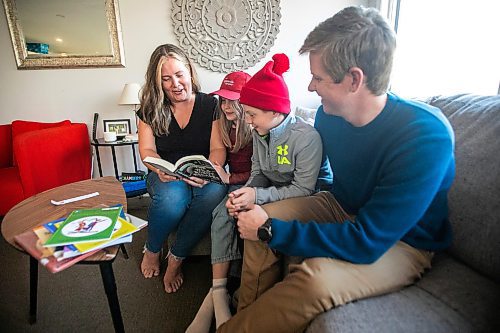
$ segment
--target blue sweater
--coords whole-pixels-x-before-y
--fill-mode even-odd
[[[365,265],[375,261],[397,242],[401,240],[416,248],[435,251],[448,247],[451,241],[451,230],[448,219],[447,194],[454,178],[454,136],[451,126],[440,110],[422,103],[404,100],[389,93],[386,106],[374,120],[362,127],[355,127],[340,117],[325,114],[321,105],[316,116],[315,125],[322,138],[325,154],[333,170],[333,184],[330,190],[347,213],[357,216],[353,223],[325,223],[272,220],[273,238],[268,246],[288,255],[310,257],[330,257]]]

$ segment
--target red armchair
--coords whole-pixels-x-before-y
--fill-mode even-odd
[[[57,123],[42,123],[16,120],[7,125],[0,125],[0,196],[0,216],[5,215],[10,208],[24,199],[41,192],[61,185],[91,178],[91,154],[89,138],[86,124],[80,123],[72,123],[68,120]]]

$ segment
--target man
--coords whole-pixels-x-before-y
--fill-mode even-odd
[[[320,24],[308,35],[299,53],[309,53],[312,78],[308,89],[320,95],[322,104],[316,115],[315,126],[322,137],[324,152],[333,172],[333,184],[330,190],[307,197],[280,201],[237,213],[239,232],[245,240],[244,262],[237,314],[217,331],[224,332],[297,332],[304,330],[312,319],[331,308],[356,300],[398,290],[420,278],[425,269],[430,268],[433,253],[447,247],[452,239],[447,214],[447,194],[454,176],[454,139],[451,127],[439,110],[421,103],[407,101],[387,92],[396,42],[394,32],[376,10],[350,6]],[[282,260],[292,256],[292,263],[287,265],[288,273],[282,280]]]

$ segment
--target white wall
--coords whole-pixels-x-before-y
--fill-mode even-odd
[[[159,44],[170,43],[177,44],[171,22],[171,0],[147,0],[143,1],[121,0],[119,4],[126,64],[125,68],[27,70],[17,70],[5,15],[0,15],[0,124],[9,123],[16,119],[51,122],[69,119],[74,122],[86,122],[90,130],[94,111],[100,114],[98,137],[102,136],[102,119],[114,119],[131,118],[133,132],[135,127],[132,108],[127,106],[118,106],[117,101],[125,82],[137,82],[143,85],[145,71],[150,54]],[[307,91],[310,75],[307,56],[298,56],[298,50],[306,36],[317,24],[344,7],[353,4],[365,4],[373,2],[368,0],[314,0],[309,7],[299,0],[281,0],[281,21],[280,30],[274,45],[264,59],[253,67],[245,70],[252,74],[259,70],[271,57],[274,53],[283,52],[289,56],[291,67],[285,78],[288,84],[293,105],[302,105],[308,107],[316,107],[320,102],[316,95]],[[203,91],[209,92],[218,89],[224,75],[197,67]],[[120,171],[132,171],[133,167],[130,148],[118,148],[117,157]],[[113,175],[110,152],[100,150],[104,168],[104,175]],[[98,175],[95,169],[94,176]]]

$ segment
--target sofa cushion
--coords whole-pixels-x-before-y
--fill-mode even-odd
[[[445,254],[442,254],[435,257],[433,261],[433,268],[415,285],[455,310],[459,315],[467,320],[472,326],[474,331],[479,332],[500,332],[500,317],[498,316],[500,307],[500,284],[497,283],[474,271],[462,263]]]
[[[65,120],[60,122],[52,123],[46,123],[29,121],[19,120],[14,120],[12,123],[12,141],[14,141],[16,137],[24,133],[33,131],[55,127],[63,126],[67,126],[71,125],[71,120]],[[13,156],[13,165],[17,165],[15,156]]]
[[[450,208],[450,220],[453,228],[454,236],[453,244],[450,251],[464,262],[500,282],[500,202],[499,198],[500,186],[500,96],[480,96],[463,94],[452,96],[438,96],[430,98],[427,102],[441,109],[453,126],[456,138],[455,156],[456,160],[456,177],[449,196]]]
[[[361,333],[384,332],[388,333],[392,332],[419,333],[424,332],[428,333],[455,332],[469,332],[473,331],[469,322],[452,309],[438,299],[433,297],[423,290],[415,286],[411,286],[399,292],[358,301],[344,305],[320,315],[311,323],[306,332],[311,333],[322,332]]]
[[[0,168],[0,186],[2,197],[0,201],[0,216],[4,216],[13,206],[19,202],[24,199],[24,194],[23,189],[20,178],[19,172],[17,167],[9,167],[7,168]]]

